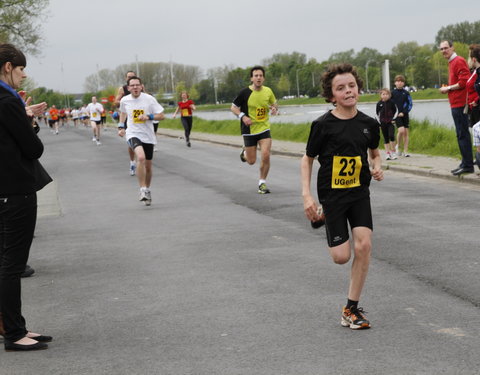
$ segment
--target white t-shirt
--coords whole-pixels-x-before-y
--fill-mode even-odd
[[[78,119],[79,115],[79,111],[77,109],[73,109],[71,112],[71,114],[73,119]]]
[[[142,121],[137,118],[142,114],[146,115],[163,113],[164,109],[153,96],[145,93],[141,93],[138,98],[134,98],[131,94],[123,97],[120,102],[120,111],[127,114],[127,124],[126,137],[127,141],[134,137],[138,138],[142,143],[155,144],[157,143],[152,120]]]
[[[103,111],[103,105],[97,102],[98,103],[91,103],[87,106],[86,110],[88,113],[91,121],[101,121],[101,114]]]

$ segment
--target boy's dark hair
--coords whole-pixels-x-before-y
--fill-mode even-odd
[[[332,82],[336,75],[349,73],[353,75],[356,81],[358,87],[359,93],[363,87],[363,82],[360,78],[355,68],[352,64],[346,63],[342,63],[340,64],[333,64],[328,66],[326,71],[322,75],[321,79],[322,83],[322,95],[326,101],[330,103],[333,97],[332,86]]]
[[[128,86],[130,85],[130,81],[133,80],[138,80],[140,84],[142,84],[142,80],[138,77],[136,76],[134,76],[132,77],[127,80],[127,84]]]
[[[265,75],[265,69],[261,66],[257,65],[250,69],[250,77],[253,77],[253,72],[256,70],[261,70],[263,74],[264,77]]]
[[[469,46],[470,52],[470,58],[475,58],[479,63],[480,61],[480,44],[473,44]]]
[[[400,81],[404,83],[406,82],[405,77],[402,75],[396,75],[394,79],[394,83],[396,81]]]
[[[0,46],[0,66],[2,66],[9,61],[14,67],[21,66],[26,67],[26,58],[24,54],[14,46],[8,43],[2,43]]]

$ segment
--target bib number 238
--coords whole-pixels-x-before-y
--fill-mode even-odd
[[[333,163],[332,176],[331,187],[334,189],[351,188],[360,186],[360,172],[362,167],[361,156],[333,156]]]

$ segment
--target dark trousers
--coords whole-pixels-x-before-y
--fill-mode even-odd
[[[468,115],[464,113],[464,107],[459,107],[455,108],[451,108],[452,116],[455,124],[457,140],[462,158],[462,161],[460,165],[461,168],[473,168],[473,160],[472,147],[471,136],[469,130],[469,124]]]
[[[21,274],[25,270],[34,233],[37,213],[37,200],[36,193],[28,195],[4,196],[0,196],[0,304],[5,332],[5,339],[14,342],[24,337],[27,332],[25,320],[22,315],[21,308]]]
[[[187,142],[189,141],[189,137],[191,132],[193,121],[192,116],[182,116],[181,119],[182,124],[185,130],[185,138]]]

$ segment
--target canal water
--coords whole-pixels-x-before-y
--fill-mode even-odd
[[[448,100],[435,100],[431,101],[415,101],[409,117],[419,120],[427,119],[431,122],[439,125],[453,128],[454,125]],[[286,105],[280,106],[279,110],[280,114],[277,116],[270,116],[271,123],[310,123],[314,120],[333,107],[329,104],[319,104],[317,105]],[[196,111],[194,116],[209,120],[230,120],[236,117],[228,110],[219,110],[217,111]],[[373,117],[375,116],[376,103],[359,103],[357,108],[361,111]]]

